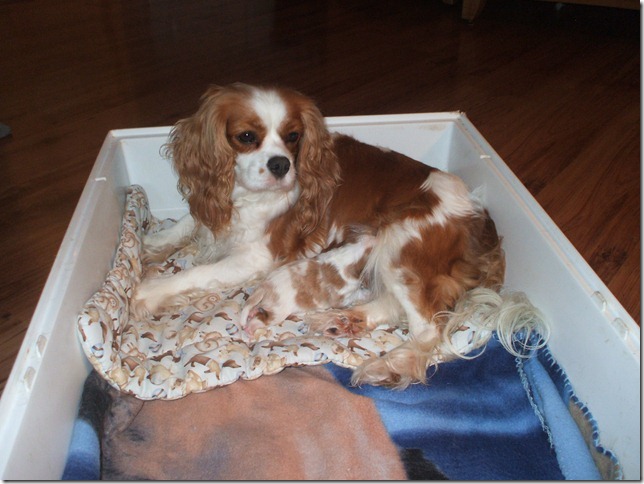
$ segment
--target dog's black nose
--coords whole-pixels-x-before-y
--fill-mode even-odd
[[[289,170],[290,166],[290,162],[287,157],[281,156],[276,156],[269,159],[267,163],[267,167],[276,178],[282,178]]]

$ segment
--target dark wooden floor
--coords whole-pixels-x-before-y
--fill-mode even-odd
[[[31,1],[0,1],[0,122],[11,126],[12,136],[0,140],[0,246],[4,265],[0,279],[0,391],[6,380],[65,231],[103,139],[109,129],[169,125],[195,110],[199,96],[210,83],[246,82],[277,83],[294,87],[314,97],[327,116],[463,110],[509,165],[638,322],[640,314],[640,12],[522,0],[489,0],[480,18],[471,26],[459,18],[459,5],[448,6],[437,0],[257,1],[138,0],[118,1],[35,0]]]

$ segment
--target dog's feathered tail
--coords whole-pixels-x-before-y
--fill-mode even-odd
[[[549,337],[550,331],[543,315],[530,301],[523,292],[503,291],[499,292],[486,288],[476,288],[467,292],[456,304],[453,310],[437,314],[437,318],[443,316],[447,322],[444,325],[442,333],[441,353],[446,357],[472,358],[476,356],[463,355],[460,348],[454,343],[453,336],[464,326],[469,326],[473,331],[471,344],[472,348],[479,348],[485,345],[494,332],[501,343],[508,352],[517,357],[528,357],[533,351],[545,345]]]
[[[474,358],[482,353],[486,344],[494,334],[509,353],[518,357],[528,357],[535,350],[546,344],[550,334],[549,327],[543,315],[522,292],[500,291],[483,287],[477,287],[466,292],[457,302],[453,310],[437,313],[426,331],[420,335],[409,340],[381,357],[368,360],[355,370],[352,377],[352,384],[357,385],[364,383],[389,386],[394,388],[403,389],[415,382],[425,383],[427,379],[427,371],[429,367],[438,368],[441,363],[459,358]],[[462,335],[467,335],[470,339],[465,343],[458,339]],[[463,351],[465,347],[470,350],[467,354]],[[471,331],[463,331],[467,327]]]

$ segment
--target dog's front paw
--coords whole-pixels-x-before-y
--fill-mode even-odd
[[[167,278],[155,278],[144,280],[141,284],[134,289],[130,304],[130,313],[138,319],[146,319],[153,316],[157,316],[172,309],[187,305],[190,299],[188,295],[180,293],[174,294],[168,291]]]

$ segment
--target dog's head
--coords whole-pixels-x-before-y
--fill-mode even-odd
[[[287,194],[302,191],[298,202],[300,223],[311,230],[317,225],[339,177],[339,169],[332,149],[333,141],[326,128],[322,115],[310,99],[295,91],[277,88],[263,88],[237,83],[226,87],[212,86],[202,97],[198,111],[193,116],[179,121],[173,128],[167,148],[179,177],[179,188],[189,204],[193,217],[216,233],[226,227],[232,216],[234,191],[243,192],[281,191]]]

